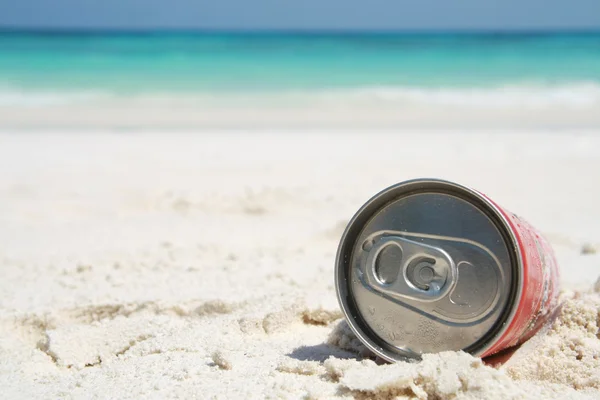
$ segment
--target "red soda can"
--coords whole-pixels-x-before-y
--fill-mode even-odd
[[[432,179],[419,179],[399,183],[384,190],[368,201],[354,216],[345,230],[338,249],[335,272],[335,282],[338,299],[350,327],[361,341],[377,355],[389,361],[417,358],[422,354],[451,350],[462,350],[477,356],[485,357],[523,342],[537,332],[549,318],[557,304],[559,276],[555,256],[549,244],[538,231],[522,219],[506,210],[478,191],[447,181]]]

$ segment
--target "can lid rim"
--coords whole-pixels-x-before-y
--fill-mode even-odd
[[[407,195],[425,192],[432,192],[434,188],[445,189],[444,193],[462,194],[462,198],[478,206],[483,206],[482,210],[490,216],[505,238],[511,260],[513,275],[513,281],[518,284],[511,285],[512,291],[500,318],[482,339],[463,350],[475,356],[481,356],[493,346],[498,339],[504,335],[515,316],[517,308],[513,304],[518,304],[523,294],[523,262],[517,238],[510,224],[502,210],[492,201],[480,192],[465,186],[450,181],[433,178],[420,178],[401,182],[388,187],[373,196],[357,211],[348,224],[341,237],[336,256],[335,267],[335,283],[337,299],[341,309],[351,329],[363,344],[377,355],[390,362],[421,357],[415,353],[408,353],[402,354],[397,351],[387,350],[364,332],[368,327],[361,328],[358,323],[356,313],[348,302],[347,277],[346,272],[354,242],[351,238],[356,235],[362,226],[365,219],[367,220],[379,210],[389,203]]]

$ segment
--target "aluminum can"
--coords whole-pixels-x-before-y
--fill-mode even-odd
[[[476,356],[485,357],[525,341],[539,330],[550,317],[557,303],[559,275],[553,250],[540,233],[524,220],[501,207],[480,192],[452,182],[434,179],[417,179],[393,185],[374,196],[353,217],[342,236],[336,259],[335,282],[338,299],[349,325],[360,340],[377,355],[388,361],[418,358],[424,353],[462,350]]]

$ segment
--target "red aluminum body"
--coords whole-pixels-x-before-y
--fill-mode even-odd
[[[515,310],[512,320],[508,321],[508,327],[502,335],[481,357],[485,357],[521,343],[533,336],[544,324],[548,319],[557,305],[558,295],[559,274],[558,265],[553,250],[548,242],[539,231],[522,218],[506,210],[487,197],[483,195],[498,208],[507,221],[518,244],[518,251],[520,255],[521,261],[522,293],[514,306]]]

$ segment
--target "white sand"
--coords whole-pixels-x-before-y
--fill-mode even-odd
[[[295,127],[299,129],[336,129],[359,128],[367,130],[408,128],[419,129],[485,129],[489,127],[508,129],[596,129],[600,124],[600,86],[593,84],[559,86],[512,86],[476,89],[410,88],[374,88],[287,92],[227,92],[221,93],[112,95],[108,93],[62,93],[0,92],[0,129],[69,129],[78,131],[116,128],[142,130],[161,128],[167,130],[198,129],[247,129],[256,130]]]
[[[600,217],[600,131],[556,133],[512,132],[409,132],[399,135],[283,132],[263,133],[134,134],[128,133],[0,133],[0,385],[2,398],[137,398],[141,397],[226,398],[395,398],[600,398],[600,287],[593,289],[600,267]],[[556,250],[563,275],[563,306],[557,321],[522,347],[504,367],[495,369],[466,354],[453,352],[425,356],[421,363],[379,364],[371,360],[340,318],[333,285],[334,254],[345,223],[365,200],[382,188],[405,179],[425,176],[451,179],[483,191],[545,232]]]

